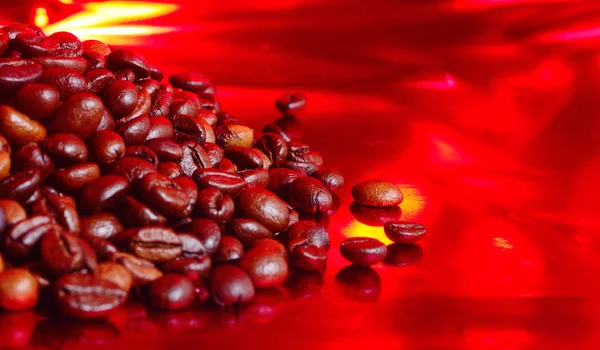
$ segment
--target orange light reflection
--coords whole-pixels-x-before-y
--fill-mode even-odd
[[[45,27],[49,22],[48,14],[46,9],[42,7],[36,9],[35,13],[34,22],[35,25],[41,27]]]

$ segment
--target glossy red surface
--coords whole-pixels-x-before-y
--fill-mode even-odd
[[[287,127],[323,154],[327,165],[343,171],[347,185],[340,193],[339,212],[322,219],[333,237],[327,270],[323,277],[313,274],[293,275],[287,289],[261,291],[253,304],[232,311],[198,307],[181,312],[160,313],[140,305],[131,305],[104,325],[48,320],[34,313],[0,314],[0,344],[34,349],[83,349],[108,348],[165,349],[253,348],[318,349],[596,349],[600,346],[599,261],[600,116],[600,6],[595,2],[555,1],[498,1],[486,0],[424,1],[231,1],[229,5],[198,4],[192,0],[182,2],[179,11],[148,23],[177,27],[172,33],[141,39],[137,46],[155,65],[167,67],[168,73],[189,69],[209,75],[218,86],[218,95],[226,111],[257,127],[278,117],[272,101],[284,91],[301,91],[308,96],[308,110]],[[349,208],[353,183],[377,177],[399,184],[406,198],[401,205],[401,218],[425,223],[429,231],[419,248],[397,251],[395,262],[404,266],[376,265],[373,270],[347,269],[337,245],[347,236],[369,236],[388,241],[381,227],[373,226],[382,217],[395,216],[398,212],[373,213]]]

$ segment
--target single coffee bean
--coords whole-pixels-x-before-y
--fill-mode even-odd
[[[69,133],[57,133],[48,136],[41,144],[43,150],[50,155],[56,164],[61,165],[68,165],[86,162],[88,158],[88,149],[84,141],[76,135]]]
[[[44,71],[40,80],[41,83],[53,86],[58,92],[62,101],[68,100],[72,96],[79,93],[85,92],[87,88],[87,84],[85,78],[81,74],[74,70],[65,68],[51,68]]]
[[[404,266],[416,263],[421,259],[423,254],[423,250],[421,246],[416,244],[407,244],[395,243],[387,246],[387,254],[384,262],[386,265],[397,266]]]
[[[302,156],[311,152],[310,146],[306,143],[295,140],[294,140],[287,142],[288,148],[288,160],[297,161],[305,161],[303,160],[298,158]]]
[[[251,128],[243,125],[237,124],[226,124],[218,127],[214,130],[216,138],[216,143],[221,147],[225,149],[232,146],[247,147],[247,148],[252,146],[254,139],[254,130]]]
[[[147,136],[146,140],[149,140],[158,138],[173,139],[174,137],[174,129],[172,123],[165,117],[161,115],[159,116],[152,116],[152,109],[150,115],[151,128]]]
[[[283,244],[278,241],[274,239],[268,238],[263,238],[253,242],[248,250],[254,250],[256,249],[261,251],[266,252],[276,253],[280,255],[287,261],[288,259],[288,253],[286,248]]]
[[[223,149],[214,143],[206,142],[203,146],[207,153],[211,161],[211,163],[214,167],[218,165],[224,157],[224,153]]]
[[[72,234],[63,232],[60,230],[51,230],[44,234],[41,240],[41,256],[47,268],[55,274],[60,275],[71,272],[75,272],[85,268],[93,271],[97,265],[97,257],[92,247],[84,240]]]
[[[81,232],[80,237],[86,241],[91,247],[94,251],[96,255],[99,260],[106,260],[110,258],[114,253],[118,252],[117,247],[107,239],[96,236],[90,234],[85,232]]]
[[[115,122],[110,112],[107,108],[103,107],[102,112],[100,123],[96,129],[96,131],[108,130],[113,131],[115,128]]]
[[[240,262],[240,266],[250,277],[255,288],[270,288],[279,286],[283,284],[287,278],[288,272],[288,266],[286,261],[281,255],[267,251],[263,251],[259,249],[254,249],[245,253]]]
[[[178,273],[186,276],[194,281],[204,280],[210,273],[212,264],[210,256],[191,256],[189,257],[181,257],[171,261],[164,263],[161,267],[162,270],[167,273]]]
[[[40,169],[31,168],[29,169],[14,173],[0,182],[0,198],[13,199],[21,203],[25,203],[34,193],[39,188],[41,181]]]
[[[81,188],[85,185],[99,178],[100,176],[100,169],[96,163],[81,163],[58,170],[52,175],[56,189],[66,192],[73,192]]]
[[[188,72],[182,72],[180,73],[174,74],[169,77],[169,81],[174,87],[179,88],[183,90],[194,92],[201,90],[205,90],[210,84],[210,80],[206,76],[194,73]]]
[[[290,243],[293,241],[301,240],[306,242],[306,244],[320,248],[326,251],[330,248],[330,238],[328,233],[323,225],[307,220],[301,220],[287,228],[287,237]],[[291,251],[291,246],[288,246]]]
[[[144,78],[150,76],[150,68],[148,63],[143,56],[133,51],[125,49],[117,49],[106,56],[107,68],[112,71],[115,72],[126,69],[131,69],[137,78]]]
[[[252,169],[248,170],[242,170],[237,173],[244,179],[247,184],[249,188],[259,187],[264,189],[268,185],[269,181],[269,171],[265,169]]]
[[[174,231],[169,228],[157,226],[149,226],[141,228],[134,228],[126,230],[116,238],[121,244],[125,248],[140,258],[146,259],[152,262],[165,262],[173,259],[182,254],[182,243],[180,238],[176,235]]]
[[[160,83],[152,78],[148,78],[136,84],[136,85],[140,87],[145,91],[151,96],[155,93],[157,92],[160,87]]]
[[[27,218],[27,214],[23,206],[16,201],[8,199],[0,199],[0,207],[4,214],[5,221],[7,226],[11,226]]]
[[[351,265],[343,268],[336,274],[335,280],[341,294],[346,298],[363,302],[366,301],[370,302],[378,299],[381,293],[382,286],[381,278],[376,271],[368,267]]]
[[[7,105],[0,105],[0,132],[10,143],[18,145],[23,145],[32,142],[39,142],[45,139],[46,135],[46,128],[37,121],[30,118],[26,115]]]
[[[120,252],[116,252],[108,259],[111,261],[116,262],[124,266],[130,273],[136,286],[141,287],[159,278],[163,275],[161,271],[156,268],[154,264],[149,261],[127,253]]]
[[[82,49],[81,46],[81,42],[74,34],[66,32],[56,32],[49,36],[48,39],[52,39],[56,41],[58,45],[58,49],[55,54],[56,56],[61,57],[77,57],[81,56]]]
[[[269,182],[265,188],[275,193],[279,196],[284,199],[289,197],[289,188],[292,182],[296,179],[302,176],[300,173],[294,170],[286,168],[273,168],[269,170]]]
[[[262,133],[274,133],[282,137],[286,142],[290,142],[291,138],[286,131],[282,130],[279,126],[273,123],[267,123],[269,124],[265,124],[262,130]]]
[[[58,91],[53,86],[45,84],[33,84],[28,84],[18,91],[16,98],[16,107],[31,119],[38,120],[44,120],[54,112],[59,105],[60,96]]]
[[[55,68],[69,69],[75,71],[80,74],[82,74],[86,71],[87,67],[87,62],[85,58],[77,57],[61,57],[43,56],[35,57],[31,59],[34,62],[41,64],[44,70]]]
[[[39,286],[36,279],[27,269],[21,268],[9,268],[0,274],[0,308],[12,311],[21,311],[33,308],[37,304],[39,296]]]
[[[106,87],[111,85],[115,80],[115,75],[111,71],[101,68],[101,65],[96,65],[100,67],[100,68],[91,70],[85,73],[84,77],[85,76],[87,83],[86,87],[87,91],[97,95],[104,90]]]
[[[167,218],[158,212],[153,210],[147,205],[130,196],[126,196],[119,202],[119,213],[124,223],[131,227],[158,226],[167,224]]]
[[[227,306],[239,303],[247,303],[254,300],[255,292],[252,281],[246,272],[238,267],[226,264],[221,266],[216,267],[210,275],[208,285],[213,301],[220,306]]]
[[[138,101],[138,92],[135,85],[127,81],[120,80],[116,80],[104,89],[103,96],[104,105],[108,108],[116,119],[129,114],[135,109]]]
[[[289,193],[290,203],[298,209],[309,214],[313,214],[318,213],[323,214],[327,214],[333,206],[333,197],[327,188],[318,180],[310,177],[300,177],[292,182],[289,188]]]
[[[103,56],[108,56],[111,52],[111,50],[108,45],[105,44],[97,40],[87,40],[82,42],[82,49],[95,52]]]
[[[356,184],[352,189],[352,195],[355,201],[361,204],[373,207],[387,207],[399,205],[403,199],[402,193],[398,187],[391,183],[385,181],[375,180],[369,180]]]
[[[290,254],[290,258],[292,265],[300,269],[308,271],[324,271],[326,267],[327,257],[327,253],[325,249],[305,243],[303,244],[298,244],[292,243],[294,247]]]
[[[197,218],[192,220],[189,224],[185,225],[182,229],[194,235],[199,241],[203,250],[199,250],[196,254],[207,255],[212,255],[217,249],[221,240],[221,232],[219,226],[212,220],[201,218]]]
[[[240,241],[236,237],[226,235],[221,238],[221,242],[217,250],[213,256],[216,262],[222,264],[229,263],[233,263],[240,259],[245,253],[244,247]]]
[[[90,158],[100,164],[109,164],[114,162],[124,156],[126,149],[125,142],[119,134],[109,130],[96,131],[88,140],[88,142],[90,153]]]
[[[273,163],[278,161],[282,161],[287,159],[288,153],[288,147],[286,141],[280,135],[273,133],[265,133],[257,140],[256,147],[264,153],[269,159]]]
[[[43,67],[38,63],[22,59],[7,59],[4,62],[0,61],[0,91],[4,93],[9,93],[20,89],[27,84],[34,83],[41,78],[43,71]]]
[[[402,221],[396,221],[384,224],[384,231],[386,236],[391,240],[396,243],[403,244],[409,244],[417,242],[425,236],[427,229],[422,225],[417,223]]]
[[[244,216],[256,220],[272,232],[279,232],[287,228],[289,221],[289,210],[285,202],[284,202],[271,192],[261,188],[244,189],[236,198],[236,209]]]
[[[193,142],[185,142],[182,146],[182,157],[179,161],[179,165],[186,176],[193,176],[194,172],[199,169],[210,168],[213,166],[207,153],[200,144]]]
[[[290,93],[279,96],[275,102],[276,108],[285,116],[291,116],[295,115],[303,110],[306,106],[306,97],[302,94],[299,93],[291,94]]]
[[[217,189],[223,193],[231,196],[235,196],[242,190],[247,187],[247,185],[243,178],[236,174],[229,173],[221,170],[211,169],[197,169],[193,174],[193,178],[199,189],[213,188]]]
[[[120,70],[115,72],[115,80],[124,81],[131,82],[129,83],[134,83],[136,78],[135,75],[134,71],[130,69],[123,69],[125,70]]]
[[[231,161],[235,164],[238,170],[256,169],[259,168],[267,169],[270,167],[271,163],[267,156],[263,152],[256,148],[248,148],[236,146],[232,146],[225,149],[225,157]]]
[[[84,212],[90,213],[102,211],[104,209],[116,204],[119,199],[124,196],[129,189],[129,184],[124,176],[117,175],[105,175],[93,181],[88,183],[82,188],[79,199],[79,207]]]
[[[136,157],[147,161],[151,163],[156,167],[159,163],[158,157],[153,150],[148,147],[141,145],[135,145],[133,146],[128,146],[126,149],[125,156]]]
[[[11,160],[10,155],[8,152],[4,151],[0,151],[0,180],[4,179],[10,175],[11,164]],[[38,144],[32,143],[33,145],[37,145]]]
[[[206,135],[207,133],[200,119],[186,115],[180,114],[176,114],[171,117],[171,121],[173,125],[174,129],[174,140],[179,143],[184,143],[189,141],[202,144],[206,141]]]
[[[31,216],[17,223],[8,230],[4,238],[4,246],[7,252],[16,257],[25,257],[29,255],[37,244],[40,238],[46,233],[56,229],[61,230],[60,226],[56,225],[53,219],[47,216]]]
[[[186,217],[190,215],[196,205],[198,198],[198,188],[195,182],[189,177],[183,176],[179,176],[181,177],[174,178],[173,181],[188,197],[189,203],[185,210],[176,216],[181,217]]]
[[[333,193],[338,191],[344,184],[344,179],[342,175],[337,171],[333,169],[328,168],[324,169],[319,169],[313,176],[320,181],[324,185]]]
[[[176,217],[186,216],[185,211],[191,201],[186,191],[179,186],[175,181],[157,172],[153,172],[145,175],[141,180],[139,185],[142,198],[147,204],[164,215]]]
[[[170,113],[172,116],[177,114],[186,115],[192,117],[197,117],[202,107],[202,102],[199,96],[193,93],[180,90],[173,92],[173,102],[170,109]]]
[[[232,199],[229,195],[224,194],[216,188],[206,188],[198,191],[198,200],[194,211],[195,215],[212,220],[219,224],[227,222],[233,217],[234,211],[234,203]]]
[[[72,232],[80,232],[80,219],[77,210],[75,199],[48,186],[43,186],[40,188],[41,196],[32,204],[31,211],[33,215],[45,215],[53,218],[66,230]]]
[[[124,230],[118,218],[114,214],[107,212],[99,212],[88,216],[81,217],[81,233],[85,233],[94,236],[109,239],[119,234]]]
[[[107,318],[117,308],[125,302],[127,295],[126,291],[122,289],[114,283],[93,275],[76,273],[64,275],[54,283],[54,292],[60,309],[66,314],[72,317],[85,320],[92,319],[100,319]]]
[[[205,131],[206,135],[205,136],[205,142],[203,143],[210,143],[215,144],[216,142],[216,135],[212,126],[206,119],[202,118],[198,120],[200,121],[200,123],[203,127]]]
[[[171,273],[163,276],[150,284],[148,296],[151,304],[159,308],[170,310],[178,310],[190,306],[195,299],[195,289],[191,280],[184,275]]]
[[[117,121],[117,126],[115,131],[121,136],[127,145],[133,145],[142,144],[146,139],[150,131],[152,125],[148,116],[142,115],[143,116],[136,117],[120,125]],[[121,121],[125,120],[124,117]]]
[[[151,149],[158,157],[162,161],[168,161],[177,162],[181,159],[183,155],[182,148],[174,141],[170,139],[164,138],[155,138],[145,142],[145,146]]]
[[[0,151],[5,152],[9,154],[11,153],[11,147],[7,139],[1,134],[0,135]]]
[[[32,142],[19,147],[12,155],[12,162],[8,159],[8,165],[12,167],[13,172],[24,170],[31,168],[38,168],[40,172],[42,182],[54,171],[55,165],[51,157],[42,150],[37,143]],[[0,154],[0,162],[2,162],[1,153]]]
[[[104,69],[106,68],[106,62],[105,57],[98,53],[93,51],[87,50],[83,50],[82,57],[86,60],[87,68],[88,72],[93,70]],[[100,91],[91,91],[90,92],[97,93]],[[89,86],[89,78],[88,80],[88,88]]]
[[[239,240],[245,247],[249,247],[254,242],[261,239],[266,238],[273,238],[273,233],[268,229],[257,221],[250,219],[240,218],[236,218],[231,221],[228,228],[228,232],[229,232]]]
[[[123,266],[117,263],[113,262],[105,262],[98,265],[93,274],[103,280],[111,282],[118,286],[119,288],[128,293],[131,288],[133,284],[133,279],[131,275],[127,269]]]
[[[234,174],[237,173],[237,169],[236,167],[229,159],[223,158],[219,164],[216,168],[217,169],[221,171]]]
[[[150,110],[151,106],[151,96],[143,90],[138,92],[138,97],[136,105],[132,112],[124,116],[121,120],[131,120],[138,117],[142,116],[146,116]]]
[[[277,168],[286,168],[294,170],[298,172],[303,175],[307,175],[312,176],[318,171],[318,167],[314,163],[308,162],[303,162],[291,161],[280,161],[273,164],[272,167]]]
[[[112,167],[112,173],[120,175],[125,177],[128,182],[133,182],[141,180],[145,175],[149,173],[156,172],[156,170],[152,163],[136,157],[123,157],[114,163]]]
[[[377,239],[365,237],[353,237],[347,239],[340,244],[340,251],[342,256],[355,265],[364,266],[368,266],[382,262],[385,258],[387,253],[387,249],[385,245]]]
[[[179,177],[184,175],[183,172],[177,163],[172,162],[168,161],[162,161],[164,162],[160,162],[157,168],[157,171],[162,174],[172,179],[175,178]]]
[[[75,94],[59,107],[54,115],[47,119],[47,128],[50,133],[63,132],[67,132],[72,133],[83,139],[89,137],[98,127],[102,118],[104,107],[101,99],[91,93],[84,92]]]

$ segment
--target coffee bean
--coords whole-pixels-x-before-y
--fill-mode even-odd
[[[403,244],[409,244],[417,242],[425,236],[427,229],[422,225],[417,223],[400,221],[396,221],[384,224],[384,231],[386,236],[391,240],[396,243]]]
[[[221,171],[234,174],[237,173],[237,169],[235,165],[229,160],[225,158],[219,163],[219,165],[215,168]]]
[[[244,247],[240,241],[236,237],[226,235],[221,238],[221,242],[217,250],[212,257],[216,260],[215,261],[221,264],[229,263],[233,263],[238,260],[243,256],[245,251]]]
[[[310,177],[300,177],[292,182],[289,188],[289,193],[290,203],[296,207],[297,209],[310,214],[320,213],[321,214],[326,214],[333,208],[333,197],[327,188],[318,180]]]
[[[123,222],[132,227],[156,226],[165,225],[167,222],[167,218],[158,212],[153,210],[147,205],[130,196],[126,196],[119,202],[119,213]]]
[[[102,118],[104,107],[101,99],[91,93],[84,92],[75,94],[64,102],[57,110],[54,116],[47,119],[47,127],[50,133],[63,132],[67,132],[72,133],[83,139],[85,139],[93,133],[99,125]]]
[[[245,270],[251,279],[255,288],[269,288],[276,287],[284,283],[288,274],[288,268],[286,260],[279,254],[268,251],[263,251],[259,249],[252,249],[244,254],[244,255],[240,261],[240,267]]]
[[[46,232],[41,240],[41,255],[46,267],[55,274],[60,275],[71,272],[75,272],[85,268],[93,271],[97,265],[97,260],[96,255],[92,247],[84,240],[72,234],[63,232],[57,229]]]
[[[52,218],[45,216],[31,216],[26,219],[19,222],[9,229],[4,238],[4,244],[7,253],[16,257],[21,258],[29,256],[36,247],[38,242],[43,235],[48,232],[56,229],[61,230],[60,226],[56,225],[52,219]]]
[[[284,139],[285,142],[289,142],[291,141],[291,137],[283,130],[278,126],[277,125],[272,123],[267,123],[269,124],[265,124],[262,130],[262,133],[274,133],[280,136]]]
[[[152,104],[151,109],[148,116],[155,116],[168,117],[170,114],[170,108],[173,102],[173,96],[172,92],[165,88],[161,87],[152,97]]]
[[[198,143],[203,144],[206,140],[207,132],[199,119],[187,115],[179,114],[174,115],[170,118],[174,128],[174,140],[179,143],[184,143],[189,141]]]
[[[203,147],[206,151],[211,161],[211,163],[213,167],[218,165],[222,160],[224,156],[224,153],[223,149],[214,143],[206,142],[203,146]]]
[[[115,128],[115,122],[112,116],[108,110],[105,106],[102,110],[102,113],[100,122],[97,128],[96,127],[96,131],[108,130],[113,131]]]
[[[115,82],[115,75],[108,70],[104,69],[100,67],[99,69],[94,69],[87,72],[84,75],[87,82],[86,85],[86,90],[91,93],[98,94],[104,90],[105,90]]]
[[[0,308],[12,311],[21,311],[33,308],[37,304],[39,296],[39,287],[36,279],[29,271],[23,268],[9,268],[0,274]]]
[[[195,91],[204,90],[210,85],[210,81],[206,76],[189,72],[183,72],[174,74],[169,77],[169,81],[174,87],[179,88],[183,90],[195,92]]]
[[[18,145],[23,145],[32,142],[39,142],[45,139],[46,135],[46,128],[37,121],[30,118],[26,115],[7,105],[0,105],[0,132],[10,143]]]
[[[267,169],[270,167],[271,163],[267,156],[259,150],[255,148],[249,148],[234,146],[225,149],[225,158],[231,160],[233,164],[235,164],[238,170],[255,169],[260,168]]]
[[[157,168],[157,171],[162,174],[172,179],[177,177],[184,176],[184,175],[181,169],[178,164],[173,162],[167,161],[162,161],[164,162],[160,162]]]
[[[402,193],[398,187],[389,182],[377,180],[368,180],[357,184],[352,189],[352,195],[355,201],[361,204],[374,207],[386,207],[399,205],[403,199]]]
[[[78,319],[100,319],[107,318],[115,309],[124,304],[127,295],[126,291],[113,283],[96,276],[86,274],[75,273],[65,275],[58,279],[54,285],[54,291],[59,307],[65,314]]]
[[[185,211],[191,200],[187,193],[173,180],[157,172],[146,174],[141,180],[139,185],[143,200],[150,206],[164,215],[177,217],[186,216]]]
[[[145,91],[151,96],[155,94],[158,90],[160,88],[160,84],[158,81],[151,78],[148,78],[136,84],[138,86]]]
[[[108,56],[111,52],[111,50],[108,45],[105,44],[97,40],[87,40],[82,42],[82,49],[95,52],[103,56]]]
[[[221,238],[221,232],[217,224],[212,220],[201,218],[197,218],[192,220],[189,224],[183,227],[183,229],[194,235],[200,242],[202,249],[198,254],[205,255],[212,255],[218,248]]]
[[[11,226],[23,220],[28,216],[24,208],[16,201],[8,199],[0,199],[0,208],[2,208],[7,226]]]
[[[102,211],[104,209],[116,204],[119,199],[124,196],[129,189],[129,185],[125,177],[118,175],[105,175],[93,181],[88,183],[82,188],[79,199],[79,206],[82,211],[90,213]]]
[[[86,60],[87,68],[88,72],[93,70],[104,69],[106,68],[106,61],[104,56],[96,52],[89,50],[83,50],[82,57]],[[97,93],[101,90],[95,91],[91,91],[91,88],[90,92]],[[89,78],[88,80],[88,89],[89,87]]]
[[[60,96],[58,91],[53,86],[45,84],[28,84],[18,91],[16,98],[16,104],[17,108],[30,118],[36,120],[44,120],[54,112],[59,105]]]
[[[148,161],[156,167],[159,163],[158,157],[153,150],[148,147],[141,145],[136,145],[132,146],[128,146],[126,149],[125,156],[136,157]]]
[[[245,247],[249,247],[253,242],[265,238],[273,238],[273,233],[268,229],[257,221],[250,219],[241,218],[237,218],[232,220],[228,227],[228,231],[240,241]]]
[[[174,129],[171,123],[166,117],[162,116],[154,116],[150,115],[151,128],[146,138],[148,140],[159,138],[172,139],[174,138]]]
[[[4,151],[0,151],[0,180],[4,179],[10,175],[11,163],[10,155],[9,153]],[[33,145],[37,145],[38,144],[32,143]]]
[[[288,153],[288,147],[286,141],[279,135],[275,133],[265,133],[257,140],[256,147],[264,153],[269,159],[273,163],[278,161],[282,161],[287,159]]]
[[[202,148],[200,144],[193,142],[185,142],[182,146],[182,157],[179,161],[179,165],[186,176],[192,176],[196,170],[200,169],[211,168],[212,164],[208,155],[204,149]]]
[[[195,298],[195,292],[193,282],[188,278],[179,274],[167,274],[150,284],[148,296],[151,304],[159,308],[170,310],[178,310],[187,307],[192,304]]]
[[[34,193],[39,188],[41,181],[40,169],[31,168],[29,169],[14,173],[0,182],[0,198],[13,199],[21,203],[25,203]]]
[[[154,264],[149,261],[127,253],[117,252],[108,257],[110,261],[116,262],[124,266],[130,273],[136,286],[143,286],[159,278],[163,275],[161,271],[156,268]]]
[[[130,69],[134,72],[136,77],[143,78],[150,76],[150,68],[145,58],[141,55],[130,50],[121,49],[110,52],[106,57],[107,68],[114,72],[126,69]]]
[[[119,234],[124,230],[118,218],[114,214],[107,212],[99,212],[91,215],[82,217],[81,220],[81,233],[85,233],[94,236],[109,239]]]
[[[54,218],[65,230],[73,232],[80,232],[80,219],[77,210],[75,199],[52,188],[47,186],[40,187],[41,197],[32,204],[31,211],[33,215],[45,215]]]
[[[345,267],[338,272],[335,278],[337,286],[339,287],[340,294],[349,299],[364,302],[364,301],[371,302],[377,300],[381,293],[382,285],[381,278],[376,271],[368,267],[351,265]]]
[[[37,143],[32,142],[24,145],[15,150],[12,155],[12,162],[8,158],[8,167],[12,167],[13,172],[24,170],[31,168],[38,168],[40,172],[42,182],[54,171],[55,165],[51,157],[42,150]],[[6,152],[0,152],[0,164],[2,161],[2,153],[7,154]]]
[[[238,124],[226,124],[218,127],[214,130],[216,138],[216,143],[221,147],[225,149],[226,148],[234,146],[245,147],[251,147],[254,140],[254,130],[246,126]]]
[[[342,256],[355,265],[366,266],[376,264],[383,261],[386,257],[387,249],[383,243],[374,238],[362,237],[353,237],[347,239],[340,244],[340,251]]]
[[[145,145],[153,151],[158,157],[162,161],[169,161],[176,162],[180,160],[183,155],[182,148],[174,141],[170,139],[164,138],[155,138],[145,142]]]
[[[186,276],[194,281],[204,280],[207,276],[208,278],[212,265],[211,258],[207,256],[191,256],[189,257],[181,257],[165,263],[161,266],[162,270],[168,273],[178,273]]]
[[[104,130],[100,131],[96,131],[88,140],[88,142],[90,153],[90,158],[100,164],[107,164],[112,163],[124,156],[126,149],[125,142],[119,134],[109,130]]]
[[[322,248],[305,243],[301,244],[292,243],[294,249],[291,251],[290,258],[292,265],[300,269],[308,271],[322,271],[326,269],[327,254],[326,250]]]
[[[263,238],[253,242],[248,250],[258,250],[271,253],[276,253],[280,255],[287,261],[288,259],[288,254],[287,250],[283,244],[278,241],[274,239],[268,238]]]
[[[213,220],[218,223],[223,223],[229,221],[232,217],[234,213],[234,203],[232,199],[229,195],[224,194],[216,188],[206,188],[198,191],[198,200],[194,212],[197,216]]]
[[[308,162],[286,161],[278,161],[271,166],[277,168],[286,168],[294,170],[298,172],[303,175],[307,175],[311,176],[317,172],[318,168],[314,163]]]
[[[321,169],[317,171],[313,176],[320,181],[324,185],[333,193],[338,191],[344,184],[344,179],[342,175],[337,171],[333,169],[325,168],[327,169]]]
[[[257,221],[263,225],[272,232],[280,232],[287,228],[289,221],[289,210],[285,202],[280,199],[274,194],[267,190],[259,188],[244,189],[236,198],[235,202],[237,211],[243,216]]]
[[[76,135],[69,133],[55,133],[57,134],[49,135],[41,144],[43,150],[52,157],[55,163],[62,166],[86,162],[88,158],[88,149],[84,141]]]
[[[149,173],[156,172],[156,170],[152,163],[136,157],[124,157],[113,163],[112,169],[112,173],[120,175],[125,177],[128,182],[133,182],[141,180],[145,175]]]
[[[143,116],[136,117],[128,121],[124,118],[117,122],[115,131],[121,136],[127,145],[135,145],[142,144],[146,139],[149,133],[152,126],[150,120],[148,116],[142,115]],[[119,124],[120,121],[123,124]]]
[[[124,81],[131,82],[129,83],[134,83],[136,79],[136,77],[134,71],[130,69],[126,69],[122,70],[119,70],[115,72],[115,80]]]
[[[62,101],[68,100],[73,95],[87,91],[87,82],[83,75],[72,69],[64,68],[51,68],[44,71],[40,80],[41,83],[53,86],[58,92]]]
[[[269,170],[269,182],[265,188],[277,194],[281,198],[285,199],[289,197],[289,188],[292,182],[297,178],[302,176],[300,173],[294,170],[286,168],[273,168]]]
[[[140,258],[146,259],[152,262],[165,262],[173,259],[182,254],[182,243],[179,237],[169,228],[157,226],[148,226],[141,228],[134,228],[126,230],[118,236],[116,238],[122,246]]]
[[[81,163],[58,170],[52,175],[56,189],[66,192],[73,192],[80,189],[85,185],[99,178],[100,176],[100,169],[96,163]]]
[[[127,293],[128,293],[131,288],[133,283],[133,279],[131,275],[127,269],[121,265],[113,262],[105,262],[98,265],[93,274],[101,279],[114,283],[121,289]]]
[[[247,303],[254,299],[255,291],[250,278],[242,269],[232,265],[223,265],[215,268],[209,278],[208,286],[211,293],[212,298],[215,303],[221,306],[227,306],[239,303]]]
[[[118,251],[117,247],[107,239],[90,234],[85,232],[81,232],[80,237],[86,241],[94,251],[96,255],[99,260],[104,260],[109,259],[112,255]]]
[[[287,228],[287,236],[290,243],[295,240],[300,240],[306,242],[306,244],[320,248],[326,251],[330,248],[330,237],[324,226],[314,222],[306,220],[301,220]],[[291,246],[287,246],[291,249]]]
[[[229,173],[221,170],[211,169],[197,169],[193,174],[193,178],[199,189],[211,188],[215,188],[223,193],[231,196],[235,196],[243,189],[247,187],[247,185],[243,178],[236,174]]]
[[[187,195],[189,200],[188,205],[184,211],[174,216],[176,217],[186,217],[190,215],[196,205],[198,198],[198,188],[195,182],[191,178],[184,176],[179,176],[181,177],[174,178],[173,181],[183,192],[183,193]]]
[[[69,69],[75,71],[80,74],[82,74],[86,71],[87,67],[87,62],[84,58],[78,57],[61,57],[43,56],[35,57],[31,59],[34,62],[41,64],[44,70],[55,68]]]
[[[182,243],[182,256],[187,257],[201,256],[205,255],[205,249],[200,239],[191,233],[180,232],[176,235],[178,235]]]
[[[22,59],[3,59],[0,63],[0,91],[4,93],[9,93],[20,89],[27,84],[34,83],[41,78],[43,71],[43,67],[38,63],[37,63]]]
[[[306,106],[306,97],[300,93],[290,94],[289,93],[279,96],[275,102],[276,107],[282,114],[286,116],[290,116],[295,115],[303,110]]]
[[[264,189],[268,185],[269,181],[269,171],[265,169],[252,169],[248,170],[242,170],[237,173],[244,179],[247,184],[249,188],[259,187]]]
[[[116,80],[104,89],[103,96],[104,105],[108,108],[116,119],[129,114],[135,109],[138,101],[138,92],[135,85],[127,81],[120,80]]]
[[[395,243],[387,246],[387,254],[384,262],[386,265],[397,266],[404,266],[416,263],[421,259],[423,254],[423,250],[421,246],[416,244],[407,244]]]

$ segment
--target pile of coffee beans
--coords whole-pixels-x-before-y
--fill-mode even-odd
[[[27,310],[42,302],[50,302],[67,315],[79,319],[104,319],[130,298],[139,298],[158,308],[173,310],[184,308],[209,294],[216,305],[225,306],[252,301],[256,289],[277,287],[286,282],[291,270],[324,271],[331,238],[323,225],[301,218],[331,213],[334,208],[334,195],[345,183],[338,171],[323,166],[322,156],[305,143],[295,140],[277,124],[268,124],[259,133],[224,111],[215,97],[215,88],[207,77],[192,73],[177,73],[163,80],[163,72],[133,50],[112,49],[98,40],[81,41],[71,33],[61,32],[47,36],[36,26],[13,24],[0,28],[0,309]],[[403,196],[394,185],[371,181],[354,187],[353,194],[360,206],[398,206]],[[386,247],[374,239],[355,239],[342,243],[342,255],[357,265],[369,265],[385,259]],[[424,227],[394,222],[384,229],[394,242],[413,243],[425,234]],[[305,108],[306,98],[300,94],[285,94],[274,103],[285,119],[293,117]]]

